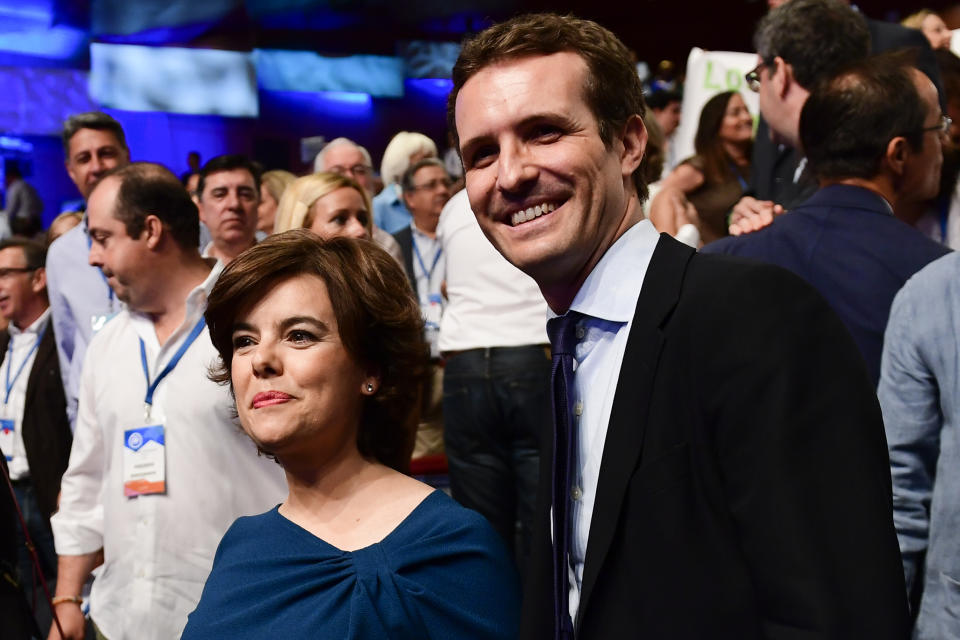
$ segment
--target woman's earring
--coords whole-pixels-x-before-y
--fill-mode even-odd
[[[369,393],[373,393],[374,389],[374,385],[371,383],[367,383],[366,388],[367,392]]]

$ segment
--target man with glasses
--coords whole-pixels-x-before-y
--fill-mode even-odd
[[[439,359],[438,334],[444,305],[441,289],[445,276],[445,261],[436,233],[441,211],[451,196],[452,182],[442,161],[435,158],[427,158],[414,163],[402,176],[401,185],[403,201],[412,216],[411,224],[393,235],[403,255],[403,265],[420,304],[425,326],[425,337],[430,346],[432,376],[422,395],[423,403],[414,454],[414,458],[442,451],[442,370]]]
[[[941,112],[936,88],[925,75],[890,56],[879,56],[865,61],[816,88],[806,101],[799,119],[798,138],[806,153],[809,171],[819,180],[820,189],[808,200],[766,228],[743,236],[726,238],[706,247],[704,252],[733,254],[777,264],[797,273],[821,292],[850,330],[866,362],[874,385],[878,383],[884,331],[893,297],[911,275],[949,250],[894,217],[893,212],[905,203],[932,198],[938,190],[942,159],[941,143],[950,122]]]
[[[338,137],[326,144],[317,155],[314,162],[314,172],[331,172],[351,178],[366,190],[371,199],[374,197],[374,177],[371,157],[366,149],[346,137]],[[403,260],[400,248],[393,236],[374,224],[372,239],[399,262]]]
[[[42,245],[28,240],[10,239],[0,243],[0,314],[9,321],[8,328],[0,333],[0,349],[4,354],[0,370],[5,386],[0,395],[0,448],[8,466],[15,496],[37,555],[40,570],[52,592],[57,578],[57,559],[49,517],[56,511],[61,478],[67,466],[72,441],[49,307],[46,286],[45,260],[46,252]],[[30,603],[37,603],[34,613],[41,629],[49,628],[52,617],[23,535],[18,525],[16,541],[19,579]]]

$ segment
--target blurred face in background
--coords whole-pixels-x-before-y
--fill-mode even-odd
[[[374,192],[373,185],[373,174],[372,167],[368,166],[362,152],[355,146],[344,143],[331,148],[323,157],[323,171],[331,172],[351,178],[359,184],[372,196]]]
[[[229,244],[236,244],[247,242],[252,245],[257,224],[257,211],[260,195],[256,189],[253,175],[246,169],[239,168],[213,172],[208,175],[204,183],[204,190],[199,199],[200,220],[208,227],[213,238]]]
[[[451,187],[452,183],[445,169],[439,166],[429,165],[420,168],[413,176],[413,190],[404,193],[404,200],[407,207],[410,211],[419,230],[431,233],[435,232],[443,207],[451,196]]]
[[[88,198],[93,188],[104,174],[114,168],[124,166],[129,163],[129,154],[112,132],[105,130],[81,128],[69,140],[67,153],[66,168],[70,177],[77,187],[84,199]]]
[[[269,234],[273,232],[276,211],[279,204],[265,184],[261,184],[260,193],[260,202],[257,209],[257,230]]]
[[[722,141],[734,143],[741,143],[749,141],[753,134],[753,119],[740,94],[734,94],[728,101],[718,134]]]
[[[370,214],[367,210],[366,204],[361,193],[352,187],[340,187],[316,200],[311,206],[307,218],[309,222],[307,227],[322,238],[329,239],[334,237],[369,238]]]
[[[679,125],[681,117],[681,104],[678,100],[670,103],[662,109],[653,109],[653,113],[665,136],[668,137],[672,135]]]
[[[944,21],[937,14],[930,14],[925,17],[921,25],[921,31],[930,43],[931,47],[935,49],[945,49],[949,50],[952,37],[952,33],[947,27]]]

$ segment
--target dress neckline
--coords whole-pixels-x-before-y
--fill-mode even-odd
[[[440,490],[434,489],[421,500],[402,521],[381,539],[364,547],[352,550],[344,550],[330,543],[289,519],[279,512],[279,503],[269,513],[280,520],[283,525],[296,531],[322,546],[342,555],[349,555],[363,552],[377,547],[400,535],[405,528],[409,527],[416,514],[423,509],[428,502],[434,499],[439,494],[443,494]]]

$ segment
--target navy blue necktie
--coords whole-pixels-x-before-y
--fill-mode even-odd
[[[577,339],[576,332],[576,323],[583,318],[582,314],[570,311],[566,315],[549,320],[546,325],[552,348],[552,370],[551,377],[554,424],[552,492],[554,592],[555,606],[555,618],[554,637],[558,640],[573,640],[573,625],[569,610],[568,560],[570,549],[570,489],[575,459],[576,433],[570,412],[574,390],[573,367]]]

